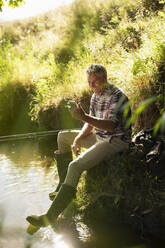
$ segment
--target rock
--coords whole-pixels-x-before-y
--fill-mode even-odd
[[[147,129],[139,132],[134,138],[132,144],[133,142],[133,150],[137,152],[142,152],[144,157],[145,157],[146,167],[149,172],[150,170],[151,175],[153,176],[164,177],[165,175],[165,140],[163,135],[161,135],[153,136],[153,129]]]

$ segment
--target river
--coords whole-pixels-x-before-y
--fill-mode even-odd
[[[45,149],[43,149],[43,143],[38,140],[27,140],[23,141],[14,141],[6,143],[0,143],[0,248],[12,248],[16,247],[23,248],[53,247],[60,248],[71,248],[71,246],[65,242],[63,237],[61,235],[57,234],[50,228],[43,228],[34,235],[32,236],[26,233],[26,231],[28,224],[26,220],[27,215],[44,213],[51,204],[48,195],[55,187],[58,182],[58,178],[53,159],[48,153],[55,148],[54,145],[50,147],[50,143],[45,144]]]
[[[122,235],[126,236],[131,235],[126,232],[119,233],[119,231],[115,232],[113,227],[111,231],[107,230],[96,236],[95,234],[92,236],[88,227],[79,221],[78,218],[64,227],[62,232],[58,233],[54,232],[51,227],[43,228],[33,235],[29,235],[26,231],[28,225],[26,218],[28,215],[35,214],[39,215],[45,212],[51,204],[48,195],[54,189],[58,182],[58,178],[53,153],[57,146],[55,139],[47,140],[43,138],[37,139],[29,139],[22,141],[1,142],[0,145],[0,248],[13,248],[17,247],[22,248],[53,248],[119,248],[123,247],[136,248],[145,248],[150,247],[145,244],[138,238],[137,242],[129,242],[123,243],[122,239]]]

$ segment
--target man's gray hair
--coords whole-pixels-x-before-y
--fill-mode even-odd
[[[104,76],[108,77],[107,76],[107,71],[105,67],[103,65],[99,64],[92,64],[86,68],[86,72],[88,76],[92,74],[98,74]]]

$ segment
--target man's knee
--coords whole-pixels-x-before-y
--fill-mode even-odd
[[[64,131],[60,131],[58,134],[57,139],[58,144],[59,143],[63,142],[64,136],[65,136]]]
[[[73,161],[69,164],[68,169],[67,175],[65,179],[64,183],[72,186],[73,187],[77,187],[77,185],[79,181],[79,179],[81,175],[82,170],[79,169],[78,165],[76,160]]]
[[[78,160],[74,160],[71,162],[70,163],[68,167],[68,173],[71,174],[77,175],[81,174],[83,170],[80,168]]]

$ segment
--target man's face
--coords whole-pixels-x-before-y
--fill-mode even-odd
[[[88,80],[89,86],[95,94],[99,94],[103,92],[106,82],[107,82],[106,77],[107,76],[103,76],[98,74],[92,74],[88,76]]]

